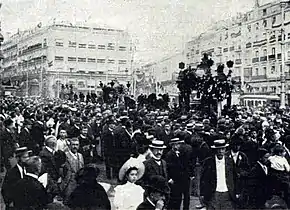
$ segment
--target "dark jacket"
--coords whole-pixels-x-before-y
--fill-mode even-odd
[[[16,147],[15,147],[17,142],[15,134],[11,132],[7,129],[4,129],[4,131],[0,133],[0,139],[1,153],[1,157],[7,158],[12,157]]]
[[[215,156],[206,159],[204,162],[202,169],[200,181],[200,196],[204,196],[204,200],[206,204],[211,200],[216,190],[217,184],[216,165]],[[229,193],[232,200],[235,200],[236,196],[235,194],[234,177],[234,172],[233,165],[229,157],[225,155],[225,164],[226,182],[228,190]]]
[[[33,124],[31,132],[33,145],[34,145],[38,144],[40,148],[44,145],[45,137],[44,139],[44,134],[45,128],[44,124],[41,124],[41,123],[37,121]]]
[[[49,151],[45,146],[39,154],[40,157],[42,162],[42,173],[48,173],[50,177],[57,181],[58,178],[58,169],[56,165],[55,160],[53,153]]]
[[[147,160],[144,162],[145,168],[145,172],[143,176],[141,181],[141,185],[143,185],[143,186],[147,184],[149,180],[152,175],[159,175],[163,176],[166,180],[168,180],[167,165],[165,160],[161,160],[161,164],[160,167],[152,157],[151,159]]]
[[[115,137],[113,131],[112,131],[107,128],[106,128],[102,133],[101,139],[103,148],[104,156],[106,159],[106,164],[111,167],[113,167],[115,163],[116,158],[115,157]]]
[[[97,183],[93,183],[95,184],[81,184],[74,190],[70,196],[68,203],[68,206],[73,209],[75,208],[78,209],[87,208],[97,210],[110,210],[111,208],[110,202],[108,198],[107,194],[103,187],[99,184]]]
[[[16,189],[15,188],[16,183],[21,179],[21,175],[19,170],[17,166],[18,165],[16,165],[7,172],[4,179],[1,192],[5,203],[8,205],[9,204],[13,201],[13,196],[15,192]]]
[[[139,205],[136,210],[155,210],[155,206],[153,206],[147,199]]]
[[[32,143],[32,138],[31,131],[27,130],[29,129],[23,128],[20,133],[19,136],[19,143],[20,147],[28,147],[26,148],[31,149],[35,146]]]
[[[24,176],[24,178],[18,181],[16,185],[17,189],[13,197],[15,208],[21,210],[21,209],[26,210],[41,210],[50,202],[51,202],[48,198],[48,196],[45,189],[41,183],[36,179],[32,177],[28,176]]]
[[[121,127],[116,128],[114,132],[115,140],[115,154],[117,158],[116,165],[119,168],[129,159],[131,154],[133,153],[131,137],[128,133],[125,128],[120,126]]]

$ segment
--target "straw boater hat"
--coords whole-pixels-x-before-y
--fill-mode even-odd
[[[153,140],[152,140],[151,144],[148,146],[151,148],[161,149],[165,149],[166,147],[164,143],[164,141],[159,140],[155,139]]]
[[[214,145],[210,147],[214,149],[225,148],[229,146],[229,143],[228,145],[224,139],[218,139],[220,140],[215,140],[214,143]]]
[[[184,143],[184,140],[180,140],[179,138],[173,138],[172,140],[171,138],[170,144]]]
[[[139,180],[143,175],[145,171],[145,167],[143,163],[140,160],[139,162],[136,158],[132,158],[132,157],[128,160],[127,160],[121,168],[119,172],[119,178],[120,180],[124,180],[125,175],[127,171],[131,168],[137,168],[137,180]]]

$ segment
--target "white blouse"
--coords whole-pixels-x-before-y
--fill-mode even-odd
[[[144,200],[144,189],[140,186],[133,183],[127,182],[126,184],[117,186],[116,185],[115,190],[114,205],[117,210],[136,210],[136,209]]]

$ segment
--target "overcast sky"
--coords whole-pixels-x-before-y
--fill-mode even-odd
[[[44,25],[51,23],[53,19],[69,21],[73,23],[77,21],[97,24],[101,26],[109,26],[128,30],[134,37],[137,41],[137,47],[136,60],[143,62],[152,61],[156,59],[173,53],[183,48],[183,42],[200,33],[206,30],[207,26],[214,21],[225,19],[229,17],[234,16],[239,12],[245,12],[253,8],[255,0],[2,0],[2,7],[0,11],[0,15],[3,34],[10,32],[15,33],[18,29],[23,30],[35,26],[40,22]],[[259,0],[264,3],[269,2],[274,0]]]

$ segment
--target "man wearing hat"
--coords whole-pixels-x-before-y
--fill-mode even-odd
[[[149,147],[151,151],[151,158],[145,161],[144,163],[145,167],[145,171],[144,175],[142,179],[142,185],[146,185],[151,176],[155,175],[159,175],[164,177],[167,181],[168,179],[167,168],[166,161],[162,159],[162,157],[164,150],[166,147],[164,144],[164,142],[159,140],[154,139],[149,146]]]
[[[183,209],[189,209],[190,199],[190,180],[192,179],[193,175],[192,154],[192,150],[190,146],[184,144],[184,140],[178,138],[174,138],[169,142],[172,148],[166,155],[165,159],[167,164],[168,176],[170,186],[171,190],[170,199],[168,206],[168,208],[173,210],[181,208],[182,194],[184,198],[183,203]]]
[[[13,195],[15,192],[15,185],[19,180],[23,178],[26,172],[24,166],[25,162],[29,159],[29,152],[27,148],[28,147],[22,147],[16,149],[15,153],[17,161],[17,164],[10,170],[6,173],[3,184],[1,192],[7,209],[10,206],[13,201]]]
[[[170,193],[170,189],[168,185],[167,180],[162,176],[158,175],[155,175],[151,176],[147,185],[146,186],[146,194],[147,196],[144,202],[141,203],[137,208],[137,210],[162,210],[164,207],[166,202],[166,198]]]
[[[45,137],[44,138],[45,127],[42,121],[43,117],[43,115],[39,113],[35,115],[36,121],[33,123],[31,133],[32,137],[32,141],[34,146],[33,150],[34,154],[38,154],[41,150],[42,146],[44,145]]]
[[[32,140],[31,131],[33,122],[29,119],[25,119],[23,124],[24,126],[21,130],[19,137],[19,144],[21,147],[25,146],[29,148],[29,149],[33,149]]]
[[[208,157],[210,158],[205,159],[201,175],[200,182],[200,196],[202,202],[206,205],[208,209],[234,209],[234,204],[233,202],[236,198],[234,182],[234,171],[229,157],[225,156],[226,148],[228,145],[224,139],[214,140],[214,145],[211,147],[215,153],[213,157]]]

